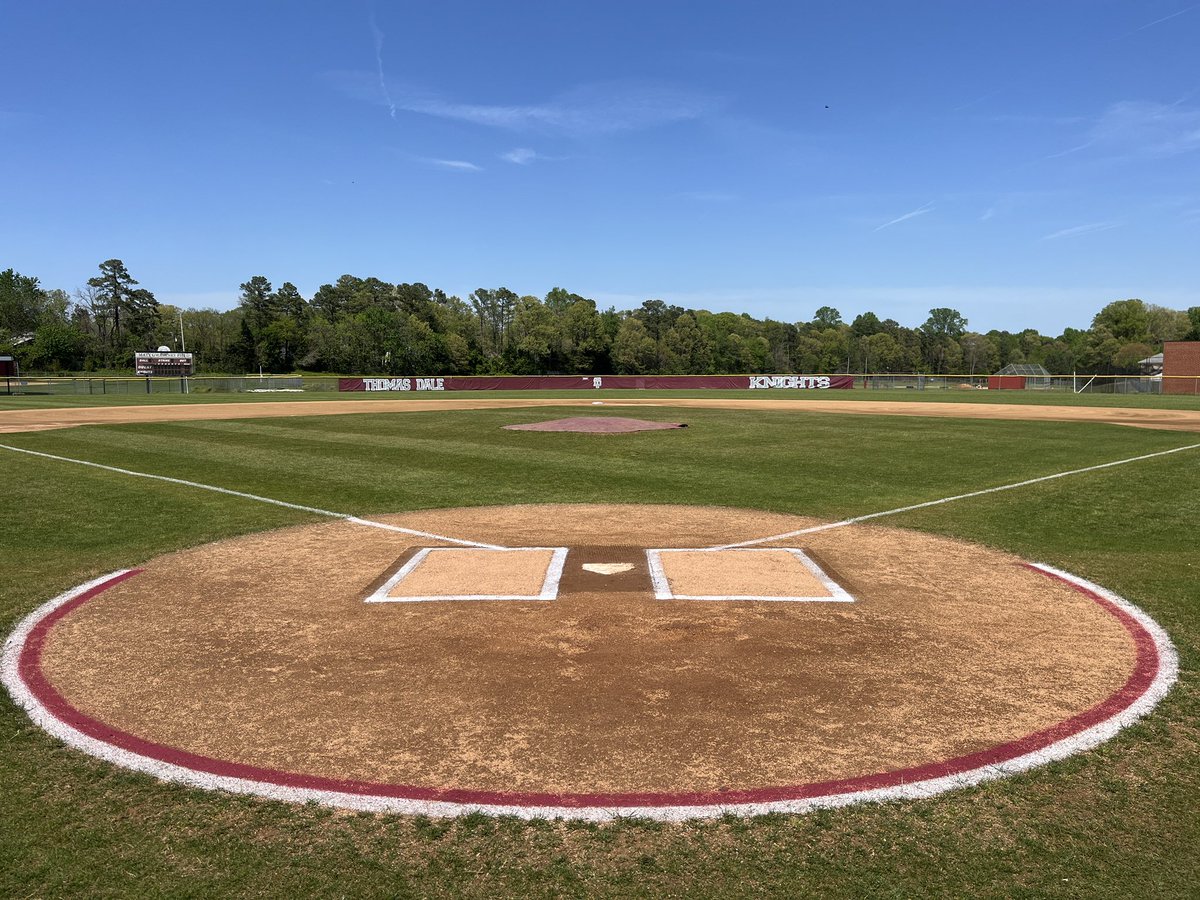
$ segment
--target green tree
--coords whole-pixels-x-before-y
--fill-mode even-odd
[[[1143,359],[1147,358],[1154,353],[1154,349],[1148,344],[1135,342],[1122,345],[1113,356],[1112,361],[1115,367],[1131,373],[1137,373],[1139,369],[1138,363]]]
[[[882,331],[864,338],[862,342],[862,350],[864,358],[864,371],[868,373],[877,372],[899,372],[905,369],[903,349],[898,341],[890,334]]]
[[[884,325],[873,312],[865,312],[856,317],[851,325],[852,332],[858,337],[867,337],[881,332],[885,330]]]
[[[614,366],[619,374],[646,374],[652,371],[657,361],[658,347],[639,317],[630,316],[622,322],[613,345],[612,356]]]
[[[586,374],[597,372],[600,363],[607,355],[608,341],[603,321],[593,301],[583,298],[577,298],[559,315],[557,326],[557,343],[555,355],[558,367],[564,372]]]
[[[816,310],[812,324],[820,329],[827,329],[834,328],[842,324],[842,318],[840,312],[835,308],[828,306],[822,306]]]
[[[138,283],[130,274],[122,261],[118,259],[111,259],[99,264],[100,274],[88,280],[87,285],[94,289],[94,301],[103,309],[112,329],[107,331],[112,350],[127,349],[131,346],[146,347],[160,325],[161,317],[158,301],[150,291],[137,287]]]
[[[1200,340],[1200,306],[1189,307],[1186,313],[1189,319],[1190,325],[1190,331],[1185,335],[1184,339],[1189,341]]]
[[[506,347],[506,335],[513,318],[519,296],[507,288],[493,289],[477,288],[468,298],[477,320],[479,343],[485,357],[499,357]]]
[[[936,308],[929,311],[929,316],[921,327],[921,331],[932,338],[950,338],[956,340],[966,333],[967,321],[958,311],[951,308]]]
[[[705,374],[710,371],[711,361],[711,350],[707,337],[698,325],[694,316],[688,312],[678,317],[672,327],[665,334],[663,340],[668,372],[678,374]]]
[[[84,369],[87,335],[75,326],[64,321],[51,321],[38,327],[31,342],[20,349],[21,367],[26,370],[43,370],[76,371]]]
[[[1188,334],[1192,326],[1188,313],[1153,304],[1146,304],[1147,322],[1147,329],[1151,337],[1153,346],[1160,347],[1164,342],[1182,340]]]
[[[966,331],[967,321],[958,311],[951,308],[936,308],[930,310],[930,315],[920,328],[922,338],[924,362],[932,373],[948,373],[956,370],[956,360],[961,361],[961,348],[957,343]]]
[[[990,374],[998,370],[999,353],[995,345],[988,336],[977,333],[965,333],[959,341],[962,354],[962,369],[965,374]]]
[[[10,268],[0,273],[0,342],[12,336],[32,332],[41,324],[46,303],[46,292],[40,287],[38,278],[21,275]]]
[[[546,371],[552,355],[552,349],[558,342],[558,331],[556,327],[555,314],[535,296],[522,296],[516,303],[509,332],[509,348],[511,352],[512,370],[520,374],[534,374]]]
[[[666,331],[672,327],[678,317],[684,313],[684,309],[678,306],[670,305],[659,299],[651,299],[643,302],[640,308],[632,313],[641,320],[651,338],[657,342],[661,340]]]
[[[238,304],[242,311],[244,319],[255,340],[275,317],[276,313],[272,284],[265,276],[256,275],[240,285],[240,292]]]
[[[1121,343],[1147,343],[1151,340],[1149,317],[1146,306],[1140,299],[1129,299],[1108,303],[1094,318],[1092,324],[1093,330],[1103,328],[1116,340]]]
[[[310,313],[308,304],[295,285],[290,282],[284,282],[272,298],[272,307],[277,315],[288,316],[300,323],[306,322]]]

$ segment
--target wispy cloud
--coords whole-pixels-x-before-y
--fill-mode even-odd
[[[1002,86],[978,96],[973,99],[952,108],[951,112],[961,112],[974,106],[1003,92],[1006,88]]]
[[[391,86],[382,101],[404,111],[513,131],[558,133],[578,137],[642,129],[702,118],[720,105],[720,99],[714,96],[654,82],[626,80],[584,85],[539,103],[498,104],[462,102],[411,87]],[[328,76],[339,89],[354,97],[376,103],[381,102],[379,87],[373,78],[366,84],[362,73],[333,73]]]
[[[1092,141],[1109,150],[1131,156],[1154,157],[1167,157],[1200,150],[1200,110],[1186,107],[1180,102],[1169,104],[1140,101],[1124,101],[1112,105],[1101,115],[1092,128]]]
[[[925,214],[933,210],[933,200],[922,206],[877,226],[873,231],[877,232],[905,221]]]
[[[987,209],[979,218],[980,223],[991,219],[995,216],[997,211],[995,205]]]
[[[527,165],[539,159],[544,159],[535,150],[528,148],[516,148],[500,156],[502,160],[519,165]]]
[[[476,172],[483,171],[482,167],[472,162],[461,160],[433,158],[426,158],[421,161],[431,165],[451,170]]]
[[[1062,151],[1052,153],[1042,157],[1042,160],[1048,160],[1060,158],[1080,152],[1092,146],[1096,142],[1093,140],[1089,140],[1082,143]]]
[[[369,22],[374,39],[375,55],[379,87],[392,119],[397,119],[397,107],[391,96],[384,73],[382,53],[385,35],[378,26],[372,9],[369,16]]]
[[[1136,33],[1150,28],[1185,14],[1200,7],[1200,4],[1194,4],[1185,8],[1168,15],[1149,22],[1133,30],[1130,34]]]
[[[1053,240],[1074,237],[1106,231],[1119,227],[1120,223],[1108,222],[1099,222],[1075,226],[1059,230],[1043,236],[1042,240]]]
[[[1077,125],[1088,122],[1088,117],[1080,115],[1060,115],[1017,113],[995,113],[978,117],[980,121],[1001,124],[1036,125],[1067,126]]]

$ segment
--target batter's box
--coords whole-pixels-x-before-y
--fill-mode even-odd
[[[481,548],[435,547],[420,549],[365,599],[369,603],[492,600],[544,601],[556,599],[568,548],[525,547],[521,548]]]
[[[698,600],[721,601],[731,600],[809,602],[854,602],[854,598],[836,582],[803,550],[795,548],[736,548],[732,549],[653,549],[645,551],[656,598],[660,600]]]

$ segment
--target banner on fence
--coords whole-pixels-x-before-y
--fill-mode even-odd
[[[816,390],[853,388],[853,375],[759,375],[691,376],[654,375],[638,376],[605,375],[601,376],[479,376],[343,378],[338,381],[338,391],[398,392],[423,391],[636,389],[657,390],[694,389],[737,389],[744,390],[797,389]]]

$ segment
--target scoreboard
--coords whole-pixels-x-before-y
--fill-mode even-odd
[[[135,371],[138,376],[170,376],[181,377],[193,374],[193,354],[186,352],[140,352],[135,354]]]

